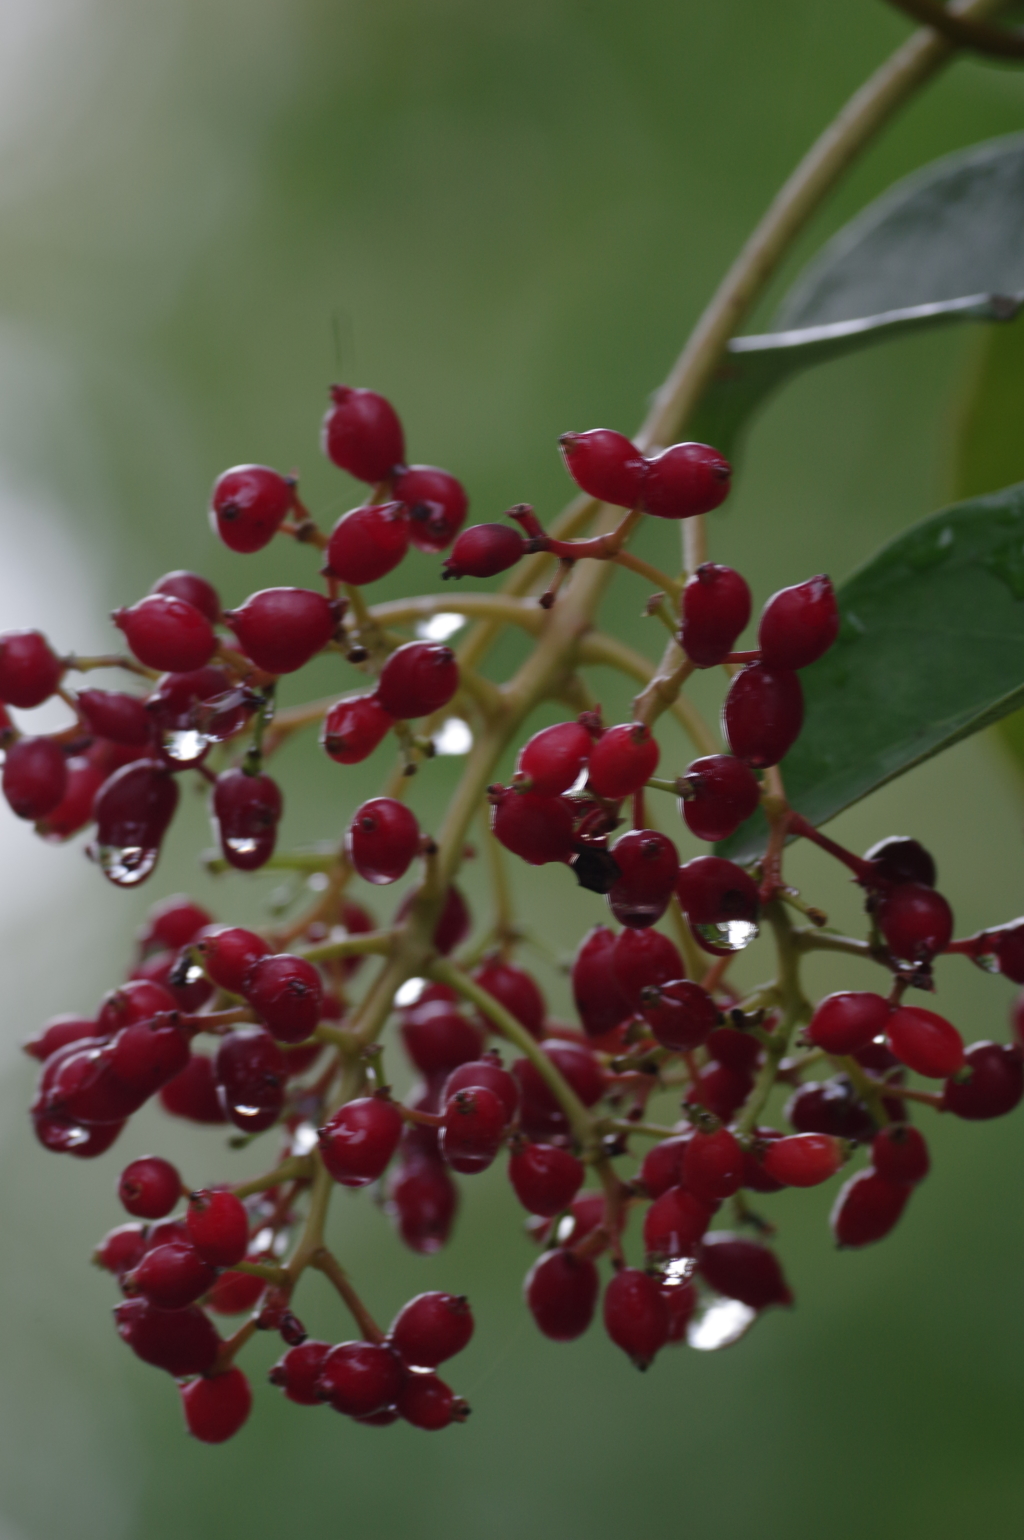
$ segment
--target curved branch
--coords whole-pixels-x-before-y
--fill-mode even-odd
[[[997,27],[949,12],[938,0],[888,0],[888,3],[926,25],[956,47],[997,58],[1024,60],[1024,31]]]

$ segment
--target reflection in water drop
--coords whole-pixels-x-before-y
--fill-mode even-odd
[[[695,934],[708,943],[729,952],[737,952],[746,948],[759,935],[759,927],[755,922],[744,920],[731,920],[716,924],[697,924],[693,927]]]
[[[403,1008],[413,1005],[420,997],[426,987],[426,979],[415,977],[409,979],[401,985],[394,997],[396,1005]]]
[[[226,849],[236,855],[244,855],[251,854],[259,848],[259,840],[254,837],[234,837],[225,840]]]
[[[714,1351],[731,1345],[744,1336],[757,1318],[757,1311],[739,1301],[714,1296],[701,1313],[692,1320],[687,1330],[687,1342],[690,1347],[702,1351]]]
[[[305,1121],[297,1127],[292,1138],[291,1149],[291,1154],[296,1157],[306,1156],[318,1145],[317,1129],[311,1124]]]
[[[147,848],[139,846],[120,847],[101,845],[96,853],[96,858],[103,873],[110,881],[119,886],[128,887],[141,883],[154,870],[159,854],[159,848]]]
[[[444,642],[459,631],[466,623],[465,617],[454,613],[442,612],[418,623],[415,628],[415,633],[418,638],[436,642]]]
[[[1002,971],[1001,965],[998,957],[993,953],[982,953],[974,956],[972,960],[985,972],[995,975],[999,975]]]
[[[444,721],[440,729],[433,737],[433,746],[436,754],[443,756],[455,756],[467,754],[472,747],[473,737],[470,727],[462,718],[450,717]]]
[[[265,1109],[257,1105],[237,1104],[233,1109],[239,1116],[246,1117],[255,1117],[263,1112]]]
[[[201,758],[210,745],[211,739],[194,728],[166,730],[161,736],[161,745],[166,756],[177,764],[190,764]]]

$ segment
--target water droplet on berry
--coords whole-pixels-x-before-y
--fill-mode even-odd
[[[257,851],[260,841],[254,837],[235,837],[226,839],[224,843],[228,851],[236,855],[247,855]]]
[[[985,972],[996,975],[1002,972],[998,956],[992,951],[974,956],[972,960]]]
[[[165,732],[161,735],[161,745],[167,758],[178,764],[189,765],[200,759],[213,740],[205,734],[194,728],[173,729]]]
[[[713,1297],[702,1311],[698,1312],[687,1328],[687,1342],[690,1347],[702,1351],[715,1351],[732,1345],[745,1335],[757,1318],[757,1311],[737,1300],[718,1297]]]
[[[710,945],[729,952],[740,952],[758,937],[759,929],[757,923],[747,920],[737,919],[717,923],[697,924],[693,927],[695,934]]]
[[[464,616],[443,611],[420,622],[415,626],[415,634],[419,639],[440,642],[444,642],[463,628],[466,622]]]
[[[96,853],[97,862],[105,876],[116,885],[126,887],[137,885],[146,879],[155,868],[159,854],[159,847],[149,848],[138,846],[118,846],[100,845]]]
[[[468,724],[462,718],[452,717],[444,721],[438,733],[433,736],[433,743],[435,754],[443,756],[456,756],[468,754],[473,744],[473,734]]]
[[[405,981],[396,992],[394,999],[395,1005],[402,1008],[410,1006],[416,1003],[427,986],[426,979],[415,977]]]

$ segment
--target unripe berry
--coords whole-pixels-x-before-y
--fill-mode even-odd
[[[800,669],[813,663],[829,649],[838,635],[840,619],[831,579],[820,574],[800,584],[777,591],[766,603],[759,623],[758,642],[764,664],[770,668]]]
[[[450,1096],[443,1110],[444,1122],[439,1143],[442,1156],[452,1168],[465,1174],[474,1174],[484,1169],[492,1163],[500,1147],[508,1119],[505,1103],[499,1095],[484,1085],[459,1090]]]
[[[645,1249],[650,1257],[676,1259],[695,1254],[713,1216],[713,1209],[681,1185],[667,1188],[651,1205],[644,1219],[643,1236]]]
[[[922,1076],[943,1079],[955,1075],[964,1064],[964,1049],[961,1036],[955,1027],[938,1014],[920,1007],[901,1005],[892,1011],[888,1019],[886,1034],[888,1046],[900,1061]]]
[[[142,1294],[153,1305],[160,1309],[179,1310],[201,1297],[213,1283],[216,1273],[214,1266],[203,1259],[191,1244],[174,1243],[155,1246],[148,1250],[137,1266],[124,1279],[125,1292]]]
[[[876,1242],[888,1235],[900,1218],[912,1189],[908,1184],[890,1182],[872,1168],[859,1172],[842,1186],[830,1217],[830,1223],[837,1245],[842,1248],[855,1248]]]
[[[214,825],[224,857],[232,867],[245,871],[257,870],[269,860],[275,848],[277,825],[283,812],[283,799],[277,783],[266,773],[251,775],[238,767],[220,773],[214,786],[211,805]]]
[[[665,836],[653,830],[633,830],[622,835],[610,849],[621,874],[608,892],[608,902],[613,914],[621,924],[634,928],[643,928],[655,924],[667,907],[675,885],[678,868],[678,853],[674,844]]]
[[[182,1182],[177,1170],[170,1162],[155,1156],[146,1156],[131,1162],[122,1173],[118,1185],[118,1195],[126,1211],[139,1218],[152,1219],[164,1218],[175,1207],[182,1192]]]
[[[316,1386],[325,1358],[331,1350],[331,1343],[308,1339],[299,1345],[290,1348],[268,1373],[269,1382],[281,1389],[287,1398],[299,1405],[313,1406],[322,1404],[322,1397],[317,1393]]]
[[[573,853],[573,819],[571,807],[560,797],[502,788],[491,793],[497,800],[492,803],[491,825],[495,838],[506,848],[529,864],[538,866],[552,862],[566,862]]]
[[[202,1190],[191,1194],[186,1217],[188,1232],[193,1245],[202,1259],[218,1267],[230,1267],[245,1259],[249,1241],[249,1226],[248,1215],[244,1205],[233,1193],[223,1190]]]
[[[326,551],[327,571],[342,582],[360,586],[379,580],[399,565],[408,550],[410,536],[409,523],[404,506],[399,501],[356,508],[342,516],[331,534]]]
[[[221,988],[232,994],[241,995],[246,977],[253,964],[260,958],[269,954],[270,948],[264,940],[253,932],[242,928],[223,925],[210,925],[196,936],[196,944],[210,978]]]
[[[121,692],[91,689],[78,691],[77,701],[91,731],[97,735],[117,743],[135,746],[145,745],[151,737],[151,720],[140,697]]]
[[[354,814],[346,836],[346,850],[355,869],[365,880],[380,885],[394,882],[404,875],[419,849],[420,831],[415,815],[402,803],[393,798],[377,797],[363,803]]]
[[[612,954],[612,970],[618,988],[631,1010],[641,1010],[645,989],[657,987],[685,977],[685,969],[679,951],[668,937],[653,929],[625,929],[615,939]]]
[[[890,950],[895,956],[910,961],[926,961],[946,948],[952,936],[954,922],[951,908],[943,895],[933,888],[917,883],[902,883],[877,896],[873,904],[874,916]]]
[[[760,1310],[773,1305],[790,1306],[794,1301],[775,1254],[765,1246],[739,1238],[726,1232],[717,1232],[705,1239],[699,1263],[700,1271],[711,1288],[726,1297],[739,1300],[751,1309]]]
[[[401,1390],[403,1379],[402,1369],[394,1353],[387,1346],[363,1342],[346,1342],[332,1348],[323,1361],[317,1383],[318,1394],[336,1410],[352,1417],[368,1416],[394,1404]]]
[[[843,1144],[832,1135],[808,1132],[786,1137],[773,1141],[769,1144],[762,1161],[765,1172],[773,1179],[788,1187],[811,1187],[827,1180],[840,1168],[846,1158]]]
[[[675,1052],[686,1053],[706,1042],[717,1024],[719,1013],[713,999],[699,984],[683,979],[676,979],[654,986],[646,986],[641,998],[640,1012],[659,1043]]]
[[[559,1249],[545,1252],[533,1265],[524,1282],[524,1293],[527,1304],[540,1331],[554,1341],[571,1341],[582,1335],[591,1323],[599,1290],[599,1278],[595,1264],[588,1258],[581,1258],[566,1250]]]
[[[67,761],[61,748],[51,737],[21,737],[7,749],[0,783],[7,802],[17,817],[31,821],[43,818],[57,809],[65,796],[68,780]]]
[[[183,672],[201,668],[208,663],[217,646],[215,634],[208,618],[188,602],[163,594],[147,596],[128,609],[122,608],[112,613],[115,624],[123,631],[131,651],[146,666],[166,671]]]
[[[615,980],[613,968],[613,951],[617,937],[608,927],[596,926],[583,938],[576,955],[572,971],[572,986],[574,1002],[584,1030],[589,1037],[597,1038],[612,1030],[630,1015],[631,1007]]]
[[[260,550],[269,543],[294,504],[296,480],[261,465],[240,465],[222,473],[215,483],[211,494],[210,515],[211,526],[229,548],[238,553],[248,554]]]
[[[330,602],[321,594],[304,588],[282,587],[262,590],[250,596],[238,610],[224,611],[224,620],[235,634],[243,650],[258,668],[276,676],[299,670],[333,638],[338,623]]]
[[[277,1041],[291,1044],[307,1041],[320,1021],[323,1000],[323,985],[317,969],[306,960],[287,953],[261,957],[254,962],[245,979],[244,996]]]
[[[914,1185],[927,1177],[930,1167],[930,1160],[926,1142],[918,1130],[909,1124],[891,1124],[880,1130],[872,1143],[871,1160],[874,1170],[887,1181]]]
[[[381,705],[376,694],[353,697],[339,701],[329,709],[324,719],[321,732],[321,743],[330,757],[340,764],[359,763],[370,755],[383,739],[393,725],[394,719]]]
[[[404,468],[394,477],[393,494],[407,507],[412,542],[419,550],[429,553],[439,552],[451,543],[463,524],[468,508],[468,499],[462,484],[447,471],[430,465],[413,465]]]
[[[714,1205],[737,1192],[742,1182],[743,1170],[743,1150],[733,1134],[727,1128],[720,1128],[709,1134],[697,1129],[687,1142],[682,1159],[682,1183],[694,1196],[707,1205]]]
[[[520,1202],[530,1213],[551,1217],[567,1208],[583,1183],[585,1172],[582,1163],[566,1149],[539,1143],[528,1143],[512,1153],[508,1169],[509,1178]]]
[[[701,669],[721,663],[733,649],[738,638],[749,622],[752,604],[750,590],[744,578],[732,568],[712,563],[702,563],[689,578],[684,588],[681,603],[682,628],[681,643],[689,659]]]
[[[943,1089],[943,1108],[966,1120],[978,1121],[1005,1115],[1016,1107],[1024,1095],[1024,1062],[1018,1047],[982,1041],[971,1045],[964,1054],[964,1062],[971,1072],[970,1078],[960,1083],[949,1079]]]
[[[454,653],[449,648],[438,643],[419,641],[404,644],[391,654],[384,666],[378,684],[378,696],[381,704],[393,717],[404,719],[428,715],[450,702],[458,687],[459,673]]]
[[[458,579],[467,576],[478,578],[491,577],[515,565],[526,552],[527,546],[522,536],[509,526],[498,524],[484,524],[471,527],[457,536],[451,554],[443,564],[442,578]]]
[[[210,582],[200,575],[183,569],[176,569],[160,577],[151,585],[150,593],[168,595],[189,603],[208,619],[212,625],[218,624],[221,616],[221,606],[218,592]]]
[[[818,1005],[806,1030],[806,1036],[811,1043],[831,1054],[846,1055],[855,1053],[885,1031],[891,1009],[889,1003],[881,996],[865,991],[838,992],[825,997]]]
[[[319,1131],[320,1150],[325,1164],[333,1179],[343,1185],[353,1187],[365,1186],[381,1176],[395,1152],[402,1132],[403,1120],[395,1104],[381,1096],[356,1098],[335,1111]]]
[[[41,704],[52,696],[58,687],[63,672],[61,662],[53,652],[46,638],[41,632],[33,630],[10,630],[0,634],[0,702],[22,709],[30,709]]]
[[[695,760],[687,768],[685,775],[687,794],[679,803],[680,812],[689,830],[700,839],[715,841],[726,839],[754,812],[760,801],[761,789],[756,777],[744,762],[732,755],[714,755]]]
[[[624,723],[609,728],[593,746],[590,753],[588,772],[589,785],[597,795],[614,800],[619,800],[639,790],[656,770],[659,758],[659,746],[647,726],[641,723]]]
[[[541,1038],[546,1009],[545,999],[534,978],[526,970],[497,958],[492,958],[479,966],[472,972],[472,978],[498,1001],[535,1037]],[[477,1016],[481,1024],[490,1031],[490,1022],[481,1015]]]
[[[121,1301],[113,1310],[118,1334],[142,1361],[165,1370],[176,1378],[204,1374],[213,1367],[220,1345],[220,1338],[206,1315],[196,1306],[168,1311],[156,1308],[142,1296]]]
[[[705,950],[718,955],[740,950],[758,935],[759,902],[757,886],[749,875],[734,863],[718,857],[702,856],[693,859],[679,867],[676,886],[677,896],[697,941]]]
[[[638,1269],[621,1268],[611,1279],[606,1289],[603,1304],[604,1326],[611,1340],[627,1354],[638,1369],[646,1370],[658,1352],[669,1339],[670,1323],[669,1307],[656,1278]]]
[[[405,450],[401,423],[390,402],[372,390],[335,385],[329,389],[332,403],[323,421],[321,439],[322,451],[336,465],[357,479],[373,484],[388,480],[394,468],[403,463]]]
[[[388,1330],[388,1341],[407,1366],[418,1368],[433,1368],[464,1350],[472,1337],[475,1326],[466,1296],[456,1296],[438,1291],[431,1291],[418,1295],[403,1306]]]
[[[724,501],[730,489],[731,466],[717,450],[701,443],[687,442],[672,446],[648,461],[643,481],[641,505],[646,512],[657,517],[675,520],[684,519],[712,511]]]
[[[929,852],[914,838],[903,836],[889,836],[877,842],[864,853],[863,859],[871,864],[879,878],[891,883],[915,883],[933,887],[937,878],[935,861]]]
[[[647,462],[633,443],[623,435],[613,430],[598,429],[582,433],[566,433],[560,436],[559,443],[569,474],[580,488],[591,496],[615,506],[634,508],[640,504]]]
[[[517,773],[529,778],[530,790],[541,795],[555,795],[568,791],[586,766],[594,745],[593,735],[580,722],[563,722],[541,730],[533,735],[519,751],[516,764]]]
[[[724,734],[733,753],[754,768],[768,768],[780,762],[798,737],[803,723],[804,705],[802,688],[797,674],[790,670],[769,667],[762,663],[751,663],[744,666],[733,678],[723,707],[722,724]]]

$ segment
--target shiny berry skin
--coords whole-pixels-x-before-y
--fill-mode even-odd
[[[864,853],[863,861],[870,862],[880,878],[889,883],[915,883],[933,888],[937,879],[936,865],[933,857],[917,840],[906,836],[889,836],[877,842]]]
[[[454,1422],[464,1422],[469,1414],[469,1407],[462,1399],[455,1396],[450,1387],[434,1374],[419,1374],[408,1377],[403,1384],[396,1403],[397,1413],[409,1424],[426,1431],[439,1431]]]
[[[1002,927],[993,940],[993,951],[998,967],[998,971],[1016,983],[1024,983],[1024,920],[1018,920],[1006,927]]]
[[[316,1385],[321,1400],[327,1400],[334,1409],[349,1416],[369,1416],[395,1403],[402,1387],[403,1375],[400,1363],[390,1348],[379,1344],[353,1341],[334,1346],[324,1358]]]
[[[177,1310],[191,1304],[203,1295],[212,1284],[216,1275],[215,1268],[201,1257],[192,1245],[178,1244],[159,1245],[149,1249],[134,1270],[124,1277],[125,1292],[142,1294],[150,1303],[160,1309]]]
[[[159,1093],[160,1101],[166,1112],[202,1124],[222,1124],[226,1119],[218,1097],[212,1061],[208,1056],[193,1052],[185,1067],[162,1087]]]
[[[630,1010],[638,1010],[642,1007],[645,989],[654,988],[685,977],[685,971],[681,957],[673,942],[666,935],[652,929],[625,929],[615,939],[612,954],[612,969],[615,981]]]
[[[160,1086],[183,1069],[189,1058],[189,1035],[180,1028],[175,1017],[158,1016],[148,1021],[135,1022],[121,1029],[106,1050],[111,1072],[123,1086],[145,1099],[156,1092]]]
[[[123,1027],[147,1020],[160,1013],[174,1011],[175,999],[165,987],[151,980],[130,980],[106,993],[101,1001],[97,1014],[97,1031],[99,1035],[112,1035]]]
[[[250,596],[238,610],[224,611],[224,620],[235,634],[243,650],[258,668],[276,676],[299,670],[333,638],[337,623],[331,604],[323,595],[304,588],[281,587],[262,590]]]
[[[321,446],[325,455],[336,465],[358,480],[373,484],[389,480],[393,470],[404,461],[405,450],[403,430],[398,416],[386,398],[371,390],[340,385],[330,387],[331,405],[322,421]]]
[[[807,1041],[831,1054],[849,1055],[857,1052],[886,1030],[891,1007],[883,997],[867,991],[843,991],[826,996],[817,1006],[806,1030]]]
[[[516,764],[517,772],[529,778],[529,790],[542,795],[555,795],[568,791],[586,766],[594,745],[592,734],[580,722],[563,722],[537,731],[520,749]]]
[[[650,1147],[644,1158],[639,1176],[645,1190],[652,1199],[657,1198],[671,1187],[679,1186],[682,1181],[682,1163],[684,1152],[693,1132],[692,1130]]]
[[[591,748],[588,769],[589,787],[600,796],[615,800],[619,800],[639,790],[656,770],[660,753],[657,742],[643,723],[624,723],[609,728]]]
[[[402,468],[394,478],[393,493],[407,508],[412,542],[420,551],[436,554],[449,545],[461,528],[468,510],[468,499],[462,484],[450,473],[437,467],[419,464]]]
[[[310,1037],[320,1020],[323,1001],[323,988],[320,976],[315,967],[304,959],[287,953],[262,957],[254,962],[245,979],[244,996],[277,1041],[287,1043],[303,1042]]]
[[[528,1137],[543,1142],[566,1132],[567,1124],[558,1102],[537,1070],[528,1059],[519,1059],[512,1064],[512,1072],[519,1084],[521,1097],[521,1124]],[[605,1084],[603,1071],[594,1055],[583,1044],[550,1038],[541,1043],[541,1048],[558,1069],[585,1106],[592,1106],[604,1095]]]
[[[323,1404],[322,1398],[317,1392],[316,1385],[326,1357],[331,1350],[331,1344],[313,1339],[308,1339],[299,1345],[289,1349],[267,1374],[270,1383],[281,1389],[287,1398],[299,1405],[314,1406]]]
[[[406,1050],[415,1066],[425,1075],[446,1074],[464,1063],[478,1059],[483,1046],[482,1034],[479,1029],[447,1001],[431,1000],[411,1007],[403,1015],[401,1033]]]
[[[871,1160],[874,1170],[887,1181],[913,1185],[926,1178],[930,1169],[930,1157],[925,1139],[918,1130],[909,1124],[891,1124],[880,1130],[872,1143]]]
[[[564,461],[571,477],[583,491],[603,502],[630,509],[639,505],[648,463],[633,443],[625,436],[613,430],[598,429],[580,433],[566,433],[560,436],[559,442]]]
[[[33,630],[10,630],[0,634],[0,701],[23,710],[36,707],[51,697],[59,685],[63,670],[62,666],[43,633]]]
[[[346,850],[357,873],[366,880],[377,885],[388,884],[397,880],[407,871],[419,848],[421,835],[415,815],[402,803],[393,798],[377,796],[362,804],[354,814],[346,836]]]
[[[95,1158],[104,1153],[111,1147],[126,1126],[126,1121],[84,1126],[73,1120],[54,1113],[30,1112],[34,1133],[43,1147],[55,1153],[65,1153],[79,1159]]]
[[[876,1128],[868,1109],[858,1099],[847,1077],[840,1076],[824,1082],[808,1082],[801,1086],[790,1099],[785,1108],[785,1117],[797,1131],[828,1134],[854,1142],[869,1142],[874,1136]]]
[[[631,1007],[616,981],[613,969],[613,951],[617,935],[606,926],[596,926],[584,936],[574,960],[571,977],[574,1002],[584,1030],[589,1037],[599,1038],[616,1027],[631,1014]]]
[[[135,1224],[127,1224],[116,1227],[105,1235],[94,1251],[92,1258],[93,1264],[110,1272],[119,1278],[134,1268],[141,1260],[147,1249],[147,1226]]]
[[[321,743],[330,757],[338,763],[345,764],[358,763],[367,758],[381,742],[393,725],[394,719],[381,705],[375,694],[354,697],[338,701],[327,712],[321,730]]]
[[[607,893],[608,902],[614,916],[621,924],[633,928],[645,928],[655,923],[665,911],[674,890],[678,868],[678,853],[672,841],[658,832],[649,830],[632,830],[622,835],[611,848],[611,854],[622,874]]]
[[[180,1387],[184,1416],[189,1433],[203,1443],[221,1444],[234,1436],[248,1418],[252,1403],[252,1392],[247,1378],[239,1368],[232,1366],[222,1373],[208,1377],[202,1377]]]
[[[651,1205],[644,1219],[643,1234],[645,1250],[651,1257],[675,1259],[695,1254],[713,1216],[713,1209],[682,1186],[674,1186],[665,1190]]]
[[[225,471],[216,481],[211,494],[210,513],[211,526],[228,548],[243,555],[253,553],[268,545],[295,502],[295,480],[261,465],[241,465]]]
[[[762,1193],[769,1193],[781,1190],[783,1185],[765,1172],[763,1162],[765,1147],[784,1136],[780,1131],[772,1128],[758,1126],[752,1131],[757,1144],[744,1152],[744,1164],[743,1187]]]
[[[495,837],[502,845],[528,864],[538,866],[552,862],[566,862],[573,853],[573,815],[569,804],[559,796],[544,795],[534,792],[502,788],[499,800],[493,803],[491,813],[491,827]]]
[[[121,886],[131,886],[143,881],[154,869],[162,840],[177,808],[179,792],[176,781],[161,765],[149,760],[139,760],[123,766],[104,783],[94,801],[93,814],[96,824],[95,838],[90,850],[108,879]]]
[[[775,1254],[766,1247],[724,1232],[717,1232],[705,1239],[699,1263],[699,1269],[709,1286],[724,1297],[740,1300],[751,1309],[760,1310],[773,1305],[790,1306],[794,1301]]]
[[[648,461],[643,483],[641,506],[647,513],[660,518],[679,520],[709,512],[721,504],[730,490],[731,466],[717,450],[701,443],[687,442],[672,446]]]
[[[410,530],[405,508],[399,501],[356,508],[342,516],[331,533],[326,552],[326,571],[343,582],[358,586],[377,581],[395,569],[406,555],[410,540]]]
[[[544,1253],[533,1265],[524,1280],[524,1297],[537,1326],[544,1335],[555,1341],[571,1341],[582,1335],[591,1324],[599,1290],[599,1279],[596,1265],[588,1258],[580,1258],[562,1248]]]
[[[885,1037],[889,1048],[904,1065],[924,1076],[941,1079],[955,1075],[965,1062],[962,1038],[955,1027],[938,1014],[920,1007],[900,1005],[889,1015]]]
[[[516,1081],[510,1073],[501,1067],[498,1055],[492,1052],[479,1059],[462,1063],[452,1070],[445,1081],[440,1100],[442,1106],[459,1091],[479,1086],[485,1087],[496,1094],[503,1104],[507,1123],[515,1117],[519,1102],[519,1089]]]
[[[874,917],[891,952],[897,957],[910,961],[925,961],[945,949],[953,936],[953,912],[943,895],[933,888],[917,883],[902,883],[879,895],[873,905]]]
[[[250,969],[258,959],[269,954],[270,948],[264,940],[253,932],[239,927],[212,924],[197,936],[196,944],[210,978],[221,988],[235,995],[242,995],[246,977]]]
[[[177,569],[156,580],[151,586],[150,593],[167,595],[189,603],[209,620],[212,625],[219,623],[221,612],[219,593],[210,582],[200,575],[183,569]]]
[[[186,1223],[190,1239],[197,1252],[203,1260],[219,1267],[231,1267],[245,1259],[249,1242],[249,1219],[244,1205],[232,1192],[214,1189],[194,1192],[190,1198],[186,1216]]]
[[[512,1153],[508,1168],[509,1179],[521,1204],[530,1213],[551,1217],[568,1207],[582,1185],[585,1174],[584,1166],[568,1151],[559,1147],[537,1143],[529,1143]]]
[[[831,580],[826,575],[818,575],[800,584],[777,591],[766,603],[759,623],[758,644],[766,667],[795,670],[807,667],[821,657],[834,643],[839,631],[840,617]]]
[[[881,1240],[891,1232],[901,1216],[912,1189],[909,1184],[890,1182],[871,1168],[859,1172],[842,1186],[830,1217],[830,1223],[837,1245],[841,1248],[856,1248]]]
[[[283,1053],[263,1028],[246,1028],[231,1032],[221,1039],[214,1062],[214,1072],[222,1107],[230,1120],[245,1132],[259,1132],[275,1123],[283,1106],[287,1068]]]
[[[604,1326],[612,1341],[624,1351],[638,1369],[646,1370],[656,1355],[669,1339],[670,1321],[669,1307],[656,1278],[638,1269],[625,1267],[616,1273],[606,1288],[603,1303]]]
[[[156,1308],[141,1296],[122,1301],[113,1311],[118,1334],[143,1362],[163,1369],[177,1378],[205,1373],[212,1368],[220,1346],[220,1339],[215,1328],[201,1310],[195,1307],[169,1311]]]
[[[182,1193],[181,1178],[176,1168],[169,1162],[157,1156],[146,1156],[131,1162],[122,1172],[118,1185],[118,1196],[127,1212],[138,1218],[157,1219],[165,1217],[176,1205]]]
[[[755,769],[772,767],[783,759],[797,738],[803,725],[804,707],[803,692],[797,674],[791,670],[768,668],[764,663],[749,663],[733,677],[723,708],[722,717],[723,732],[733,753]]]
[[[403,1118],[394,1103],[381,1097],[374,1096],[355,1099],[338,1108],[319,1131],[320,1150],[326,1167],[334,1180],[345,1186],[358,1187],[367,1185],[381,1176],[395,1153],[403,1128]]]
[[[448,1098],[443,1111],[444,1122],[439,1143],[444,1160],[454,1169],[465,1174],[473,1174],[484,1169],[492,1163],[500,1147],[507,1123],[507,1113],[504,1101],[497,1093],[484,1086],[460,1089]]]
[[[687,826],[696,837],[710,842],[728,838],[756,809],[760,801],[761,789],[749,766],[733,755],[714,755],[695,760],[686,769],[687,796],[679,801],[680,813]]]
[[[703,1203],[710,1205],[720,1202],[737,1192],[742,1182],[744,1165],[742,1149],[734,1135],[726,1128],[720,1128],[707,1134],[697,1129],[687,1141],[681,1164],[683,1186]]]
[[[404,644],[391,654],[384,666],[378,684],[378,696],[381,704],[393,717],[404,719],[425,716],[439,709],[450,701],[458,688],[459,672],[454,653],[449,648],[438,643],[419,641]]]
[[[543,1036],[543,1025],[546,1013],[545,999],[534,978],[526,970],[496,957],[486,961],[473,970],[472,978],[501,1004],[536,1038]],[[478,1015],[481,1025],[490,1031],[490,1021]]]
[[[64,794],[56,806],[44,817],[36,821],[36,831],[40,837],[51,843],[63,842],[79,832],[91,822],[92,805],[96,795],[107,777],[108,772],[89,758],[82,756],[73,756],[65,761],[66,779]]]
[[[67,761],[61,747],[50,737],[21,737],[7,749],[0,783],[7,802],[17,817],[31,821],[42,819],[57,809],[66,795],[68,779]]]
[[[676,888],[680,903],[692,927],[728,926],[732,921],[756,925],[759,911],[758,889],[750,875],[734,863],[719,857],[700,855],[679,867]]]
[[[251,775],[238,767],[223,772],[217,777],[212,796],[212,815],[222,852],[229,865],[241,871],[257,870],[269,860],[275,848],[277,825],[283,812],[283,799],[277,783],[266,773]]]
[[[498,524],[482,524],[470,528],[458,534],[450,555],[443,564],[442,579],[459,579],[463,577],[487,578],[509,569],[519,561],[526,552],[527,545],[522,536],[509,526]]]
[[[752,605],[750,589],[744,578],[732,568],[712,563],[702,563],[689,578],[684,588],[681,603],[682,628],[681,643],[689,659],[701,669],[720,664],[733,649],[738,638],[749,622]]]
[[[216,1313],[228,1316],[243,1314],[253,1309],[263,1292],[265,1285],[262,1279],[236,1271],[226,1270],[220,1274],[206,1297],[205,1306]],[[252,1261],[261,1261],[261,1256],[252,1256]]]
[[[840,1140],[828,1134],[809,1132],[785,1137],[769,1142],[762,1161],[763,1168],[767,1175],[784,1186],[793,1187],[813,1187],[827,1180],[838,1170],[845,1160],[845,1152]]]
[[[706,1042],[717,1025],[719,1014],[712,997],[699,985],[690,981],[676,979],[654,987],[647,997],[642,997],[640,1011],[658,1042],[675,1052],[686,1053]]]
[[[475,1326],[467,1298],[433,1290],[417,1295],[404,1306],[389,1327],[387,1340],[406,1365],[415,1368],[433,1368],[464,1350],[472,1337]]]
[[[51,1017],[37,1035],[29,1039],[22,1045],[25,1052],[40,1062],[45,1062],[53,1053],[73,1042],[98,1036],[98,1028],[95,1020],[66,1013]]]
[[[120,609],[113,613],[114,622],[124,633],[131,651],[146,666],[164,671],[185,672],[201,668],[208,663],[216,648],[216,637],[207,617],[189,603],[170,595],[148,595],[129,609]]]
[[[982,1041],[971,1045],[966,1051],[964,1061],[971,1072],[970,1079],[960,1083],[948,1080],[943,1090],[943,1108],[961,1118],[974,1121],[1002,1116],[1014,1109],[1024,1096],[1024,1065],[1019,1048]]]
[[[433,1255],[447,1242],[458,1206],[459,1194],[447,1168],[439,1158],[423,1153],[405,1155],[389,1179],[389,1207],[403,1242],[411,1249],[422,1255]]]
[[[660,1286],[669,1314],[668,1344],[676,1344],[685,1340],[689,1324],[696,1310],[698,1302],[697,1292],[691,1280],[668,1275],[661,1279]]]
[[[93,689],[78,691],[78,704],[92,733],[117,743],[136,746],[146,745],[151,735],[151,721],[142,698],[128,693]]]

